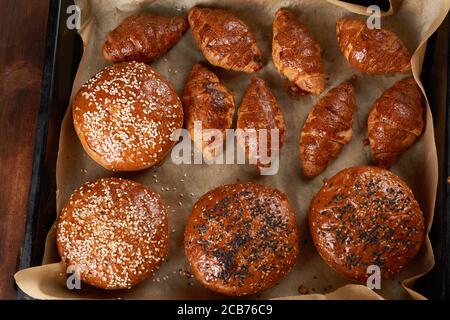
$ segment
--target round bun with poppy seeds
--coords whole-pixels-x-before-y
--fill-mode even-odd
[[[141,184],[132,181],[114,178],[106,178],[87,183],[74,192],[58,218],[57,231],[57,243],[59,254],[66,265],[79,275],[81,280],[95,287],[112,290],[130,288],[153,274],[166,259],[168,252],[168,216],[167,211],[159,195]]]
[[[346,277],[363,283],[374,272],[368,274],[368,266],[379,266],[383,279],[391,279],[405,267],[416,255],[421,247],[425,236],[424,217],[419,205],[409,187],[398,177],[389,171],[376,167],[361,166],[343,170],[325,183],[321,190],[315,195],[312,201],[309,216],[311,236],[320,255],[331,267]]]
[[[172,138],[175,131],[183,127],[183,110],[181,102],[169,82],[149,66],[143,63],[131,62],[123,62],[105,68],[85,83],[75,97],[72,106],[72,112],[75,129],[83,147],[91,158],[106,169],[114,171],[137,171],[151,167],[159,163],[166,155],[175,143]]]
[[[254,183],[238,183],[220,187],[213,190],[201,197],[194,207],[188,220],[185,232],[185,250],[194,275],[208,289],[229,296],[241,296],[254,294],[271,287],[283,278],[295,265],[298,253],[298,235],[295,214],[285,194],[277,190],[270,189]]]

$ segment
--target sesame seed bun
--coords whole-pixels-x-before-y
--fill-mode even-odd
[[[99,288],[112,290],[130,288],[153,274],[166,259],[168,252],[168,216],[167,211],[159,195],[140,184],[132,181],[114,178],[106,178],[87,183],[74,192],[58,218],[57,231],[57,243],[59,254],[68,267],[72,267],[72,271],[78,273],[82,281]]]
[[[114,171],[137,171],[151,167],[159,163],[167,154],[176,142],[171,140],[171,136],[175,131],[183,126],[183,111],[181,102],[169,82],[149,66],[142,63],[132,62],[124,62],[107,67],[101,71],[84,84],[74,99],[72,106],[73,122],[78,136],[85,150],[91,158],[106,169]]]
[[[295,265],[298,253],[298,234],[295,216],[286,196],[280,191],[270,189],[254,183],[238,183],[217,188],[202,196],[195,205],[188,220],[185,232],[185,251],[194,275],[208,289],[229,296],[241,296],[254,294],[271,287],[283,278]]]
[[[362,166],[347,169],[342,171],[326,182],[322,188],[315,196],[312,201],[309,216],[311,236],[320,255],[331,267],[346,277],[364,283],[368,277],[367,268],[372,265],[380,267],[382,279],[390,279],[403,269],[418,252],[423,242],[425,234],[424,219],[423,214],[409,187],[398,177],[389,171],[375,167]]]

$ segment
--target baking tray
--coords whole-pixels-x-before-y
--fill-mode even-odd
[[[19,254],[18,270],[41,265],[47,233],[56,218],[56,163],[61,122],[69,104],[72,85],[82,54],[83,47],[81,39],[75,30],[69,30],[66,26],[67,14],[66,9],[73,4],[73,0],[50,0],[46,48],[41,93],[40,107],[38,115],[32,175],[29,192],[28,205],[23,245]],[[428,42],[422,74],[422,81],[428,96],[434,121],[439,164],[439,184],[434,221],[430,236],[435,254],[436,266],[431,272],[420,279],[414,288],[429,299],[450,299],[450,247],[450,231],[448,226],[450,217],[450,185],[446,182],[450,174],[450,111],[450,98],[450,70],[448,62],[449,58],[449,16]],[[364,5],[377,4],[385,11],[389,6],[388,1],[354,0],[348,2]],[[17,288],[17,299],[30,299],[30,297]]]

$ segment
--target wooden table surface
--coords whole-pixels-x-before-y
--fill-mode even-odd
[[[40,99],[40,91],[44,54],[49,0],[2,0],[1,4],[0,37],[0,165],[0,299],[14,299],[16,295],[13,276],[16,270],[18,256],[23,239],[28,194],[33,156],[36,122]]]

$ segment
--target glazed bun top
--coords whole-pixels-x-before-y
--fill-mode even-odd
[[[295,216],[286,196],[280,191],[270,189],[254,183],[239,183],[220,187],[209,192],[200,198],[193,209],[185,230],[185,247],[187,256],[194,274],[205,287],[222,294],[232,296],[240,296],[254,294],[275,285],[294,266],[298,253],[298,234]]]
[[[168,218],[167,211],[159,195],[140,184],[132,181],[114,178],[106,178],[87,183],[74,192],[58,218],[57,231],[57,240],[59,255],[68,266],[74,268],[71,273],[78,272],[82,280],[96,287],[106,289],[121,289],[130,288],[154,273],[164,261],[168,252]]]
[[[86,151],[94,160],[107,169],[117,171],[135,171],[145,169],[158,163],[164,158],[175,142],[171,140],[171,135],[183,125],[183,111],[181,102],[167,80],[149,66],[142,63],[132,62],[124,62],[105,68],[84,84],[74,99],[72,108],[74,125],[81,142]]]
[[[320,254],[329,265],[348,278],[361,282],[367,279],[367,268],[372,265],[379,266],[383,279],[391,279],[406,266],[409,261],[417,254],[424,240],[425,231],[423,214],[409,187],[398,177],[389,171],[376,167],[361,166],[347,169],[342,171],[326,182],[322,188],[313,198],[310,211],[309,219],[312,238]]]

